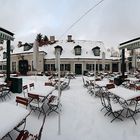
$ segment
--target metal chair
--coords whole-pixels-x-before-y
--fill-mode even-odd
[[[35,88],[34,83],[30,83],[29,86],[31,91],[32,88]]]
[[[136,121],[134,117],[136,114],[140,112],[140,95],[139,97],[132,99],[130,103],[125,105],[125,107],[127,110],[126,117],[128,118],[131,117],[134,121],[136,125]]]
[[[28,93],[29,103],[30,108],[35,111],[36,111],[36,110],[40,112],[38,118],[40,117],[41,113],[45,114],[45,111],[43,107],[45,102],[43,102],[45,101],[41,99],[39,95],[31,93]]]
[[[58,110],[59,106],[58,97],[53,95],[51,96],[50,96],[48,100],[48,104],[49,108],[47,112],[49,113],[47,113],[48,115],[53,112],[54,112],[58,114]]]
[[[29,93],[28,92],[28,85],[24,85],[22,88],[24,96],[25,97],[27,96],[25,94]]]

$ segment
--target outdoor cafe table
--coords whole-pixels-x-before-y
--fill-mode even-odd
[[[8,103],[0,103],[0,140],[3,137],[15,127],[29,114],[29,111],[21,107]]]
[[[104,80],[100,81],[95,81],[95,84],[99,86],[100,87],[106,87],[106,85],[110,83],[109,82],[108,80]]]
[[[130,82],[134,83],[139,81],[139,79],[131,77],[129,77],[125,79],[130,80]]]
[[[139,96],[140,96],[140,92],[138,91],[131,90],[123,87],[118,86],[120,87],[114,87],[116,88],[109,89],[109,93],[110,92],[115,95],[121,98],[126,101],[130,100]]]
[[[39,87],[35,87],[35,88],[29,91],[29,93],[31,93],[36,94],[40,96],[44,96],[44,97],[49,95],[54,89],[55,91],[55,87],[51,86],[40,85]]]

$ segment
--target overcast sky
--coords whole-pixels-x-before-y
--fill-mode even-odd
[[[80,17],[89,9],[99,2],[101,0],[0,0],[0,26],[9,30],[15,33],[15,43],[20,40],[23,42],[33,42],[36,36],[36,34],[41,33],[47,35],[47,36],[54,35],[56,36],[56,39],[59,39],[62,34]],[[66,39],[68,34],[72,34],[74,39],[90,40],[99,41],[103,41],[106,47],[117,47],[119,43],[138,37],[140,37],[140,0],[104,0],[99,6],[94,9],[83,18],[60,39],[62,39]]]

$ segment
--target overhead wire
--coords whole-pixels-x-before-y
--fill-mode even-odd
[[[90,12],[95,8],[100,5],[103,1],[104,1],[106,0],[102,0],[100,1],[96,4],[94,5],[89,9],[81,16],[69,27],[68,26],[68,30],[67,28],[66,31],[59,37],[61,38],[72,28],[83,18]]]

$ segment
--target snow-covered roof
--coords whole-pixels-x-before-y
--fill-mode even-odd
[[[104,43],[100,41],[96,41],[80,40],[76,40],[69,42],[66,40],[59,40],[61,41],[56,41],[56,43],[52,44],[44,45],[41,47],[39,47],[39,51],[42,51],[46,53],[45,58],[46,59],[54,59],[55,57],[55,47],[58,45],[62,47],[63,49],[61,56],[61,58],[65,58],[63,59],[70,58],[79,58],[96,59],[102,59],[102,53],[105,52],[105,59],[116,59],[116,56],[115,58],[111,57],[109,56],[111,56],[110,52],[108,52],[104,45]],[[24,47],[23,46],[21,47],[14,47],[14,49],[12,53],[11,54],[29,53],[31,53],[33,52],[33,48],[30,49],[26,51],[24,51]],[[75,52],[74,47],[78,45],[79,46],[81,46],[81,55],[75,55]],[[100,56],[95,56],[92,50],[92,49],[96,47],[99,47],[100,49]],[[0,58],[1,61],[3,59],[1,58]],[[1,50],[0,52],[1,54]]]
[[[61,56],[61,58],[93,58],[98,59],[102,57],[103,56],[94,56],[93,52],[92,51],[93,48],[97,46],[100,47],[101,53],[102,55],[102,52],[106,52],[106,50],[104,46],[103,42],[99,41],[94,41],[78,40],[73,42],[69,42],[62,40],[52,45],[44,46],[40,48],[41,50],[46,51],[47,55],[46,54],[46,59],[50,59],[55,58],[55,51],[54,47],[58,45],[62,47],[63,49]],[[81,46],[82,52],[81,50],[81,55],[75,55],[74,48],[74,47],[78,45]]]

